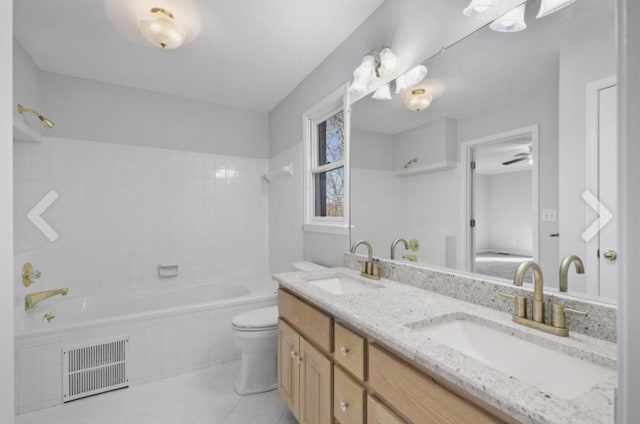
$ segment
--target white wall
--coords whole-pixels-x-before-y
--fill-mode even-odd
[[[394,170],[394,164],[395,147],[392,136],[375,132],[356,129],[352,128],[350,137],[351,149],[351,164],[352,168],[361,168],[385,170]]]
[[[14,38],[13,41],[13,64],[14,74],[13,92],[15,103],[21,103],[23,106],[38,110],[42,109],[42,101],[40,81],[40,71],[26,52]],[[39,132],[43,133],[43,128],[38,122],[37,117],[27,114],[21,119],[25,119],[30,123],[37,124],[31,126]],[[13,114],[19,116],[14,104],[13,110]]]
[[[189,285],[260,273],[268,272],[268,189],[260,177],[267,170],[267,160],[167,150],[154,148],[54,138],[40,144],[16,142],[14,157],[15,199],[15,243],[18,250],[38,249],[36,266],[44,275],[29,291],[68,287],[72,296],[161,284]],[[44,216],[60,235],[54,243],[46,239],[26,217],[29,210],[52,188],[60,196]],[[156,269],[158,264],[180,264],[180,276],[161,280]],[[17,287],[22,297],[25,287]]]
[[[446,161],[456,161],[457,155],[456,119],[442,118],[437,120],[403,132],[398,134],[393,137],[395,145],[394,159],[395,169],[402,169],[407,162],[415,158],[419,160],[414,166],[426,165]]]
[[[269,267],[271,272],[283,272],[291,270],[291,264],[303,259],[302,245],[303,241],[300,228],[303,218],[301,199],[302,185],[302,144],[300,143],[269,159],[269,170],[278,170],[283,166],[293,163],[293,176],[283,175],[274,178],[269,185]]]
[[[188,151],[265,158],[269,157],[267,114],[228,107],[141,90],[45,72],[41,72],[43,106],[41,112],[54,121],[56,126],[49,134],[71,138],[136,145],[142,145]]]
[[[484,220],[476,217],[478,234],[481,228],[488,232],[484,240],[479,236],[476,245],[477,252],[486,251],[526,255],[531,255],[533,248],[532,197],[532,171],[526,170],[516,172],[502,173],[483,176],[486,180],[486,196],[482,198],[482,191],[476,190],[477,198],[476,211],[481,210],[484,206],[486,214]],[[480,247],[482,242],[486,243],[484,249]]]
[[[13,272],[13,207],[12,160],[13,156],[12,129],[12,120],[14,107],[12,92],[12,46],[13,42],[12,31],[12,1],[0,2],[0,55],[3,59],[0,63],[0,141],[0,235],[0,281],[3,281],[3,294],[0,299],[0,422],[10,424],[14,422],[14,355],[13,348],[14,344],[13,335],[13,288],[11,284]]]
[[[586,167],[585,143],[586,137],[586,85],[591,82],[616,75],[615,40],[613,29],[608,33],[600,31],[587,33],[581,40],[567,40],[567,48],[563,48],[560,58],[559,89],[559,137],[562,141],[559,145],[559,160],[561,165],[559,169],[559,218],[560,222],[559,255],[563,257],[570,254],[577,255],[587,262],[587,245],[580,236],[596,217],[580,196],[587,187],[586,175],[588,171]],[[571,290],[586,291],[586,275],[572,275]]]
[[[618,101],[620,114],[619,119],[620,148],[618,153],[620,166],[620,197],[619,225],[620,249],[619,264],[621,272],[621,280],[619,286],[618,350],[619,354],[618,370],[617,421],[622,424],[632,424],[640,422],[640,360],[640,308],[636,307],[640,296],[640,287],[638,283],[637,266],[640,262],[640,187],[640,169],[637,165],[640,161],[640,119],[640,82],[637,77],[640,73],[640,28],[637,24],[640,20],[640,2],[633,0],[618,0],[618,71],[620,88]]]

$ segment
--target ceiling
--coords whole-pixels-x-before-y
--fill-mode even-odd
[[[374,11],[385,0],[334,0],[312,1],[288,0],[206,0],[14,0],[14,35],[39,68],[46,71],[142,89],[255,111],[268,112],[280,102]],[[162,50],[149,44],[135,28],[136,17],[131,16],[130,10],[146,10],[155,6],[168,8],[177,16],[189,16],[191,31],[187,27],[187,40],[194,33],[199,33],[196,38],[176,50]]]
[[[508,161],[515,159],[517,155],[524,154],[530,152],[532,138],[530,133],[526,133],[521,135],[494,142],[484,143],[474,149],[477,174],[493,174],[522,171],[534,169],[529,160],[525,160],[506,165],[502,163]]]
[[[411,112],[404,105],[406,93],[395,95],[391,101],[374,100],[369,96],[359,101],[352,108],[352,128],[390,135],[395,135],[444,117],[460,119],[518,102],[539,93],[543,87],[557,87],[560,49],[568,46],[576,39],[588,40],[594,37],[608,37],[614,39],[615,2],[611,0],[580,0],[571,6],[542,19],[535,19],[539,2],[530,0],[527,4],[527,30],[515,33],[498,33],[486,27],[473,34],[447,50],[424,62],[428,68],[427,79],[417,86],[435,94],[430,107],[420,112]]]

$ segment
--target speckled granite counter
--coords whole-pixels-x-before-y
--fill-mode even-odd
[[[277,274],[273,276],[283,287],[307,300],[356,329],[455,384],[476,397],[524,423],[552,423],[563,424],[614,423],[614,388],[616,383],[615,366],[616,344],[575,333],[567,338],[554,336],[513,323],[510,314],[494,310],[386,279],[375,282],[361,278],[358,272],[344,268],[335,268],[320,271]],[[455,314],[464,314],[466,319],[474,320],[526,340],[600,365],[610,370],[608,377],[575,399],[566,400],[547,393],[448,347],[437,343],[405,325],[420,322],[427,324]],[[343,275],[380,287],[355,293],[335,295],[312,285],[307,281]]]

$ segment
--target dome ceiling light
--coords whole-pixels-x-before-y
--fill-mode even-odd
[[[396,88],[395,93],[398,94],[403,92],[414,86],[422,81],[426,76],[428,71],[426,66],[422,65],[418,65],[404,74],[400,76],[395,80],[396,84]]]
[[[184,42],[186,34],[183,28],[176,22],[173,14],[168,10],[158,7],[150,8],[151,17],[147,18],[142,18],[138,20],[138,27],[146,39],[154,45],[163,49],[174,49],[180,47]]]
[[[472,18],[483,19],[489,19],[494,18],[498,16],[498,9],[496,4],[496,0],[471,0],[470,4],[463,10],[463,14],[468,17]]]
[[[491,29],[498,32],[516,32],[524,30],[527,26],[525,20],[526,3],[523,3],[494,21],[490,25]]]
[[[411,95],[405,99],[405,104],[410,111],[415,111],[417,112],[425,109],[429,107],[433,100],[433,96],[425,91],[422,87],[411,91]]]

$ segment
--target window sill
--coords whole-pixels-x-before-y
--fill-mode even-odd
[[[329,234],[347,236],[349,235],[349,227],[342,224],[325,224],[313,223],[311,224],[303,224],[302,226],[304,232],[309,232]]]

